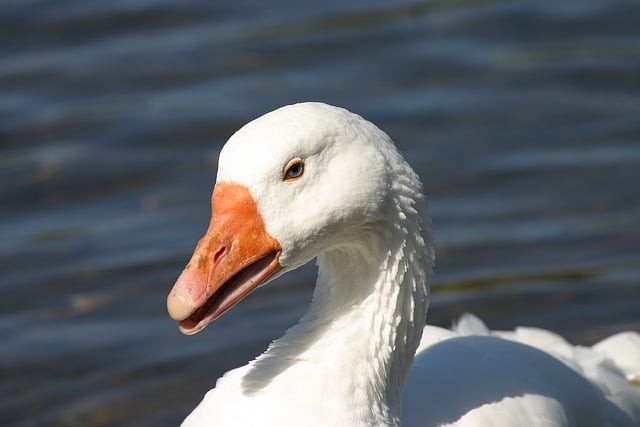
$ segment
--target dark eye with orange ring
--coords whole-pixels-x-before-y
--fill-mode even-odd
[[[303,175],[304,171],[304,162],[300,159],[292,159],[286,166],[284,170],[283,179],[285,181],[290,181],[299,178]]]

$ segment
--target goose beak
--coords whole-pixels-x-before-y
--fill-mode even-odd
[[[185,334],[191,335],[197,333],[236,304],[259,286],[265,283],[281,269],[279,262],[281,247],[278,241],[269,235],[254,200],[246,187],[233,183],[222,182],[215,186],[212,198],[212,218],[206,234],[198,243],[190,261],[176,282],[167,299],[168,312],[173,319],[180,322],[179,329]]]

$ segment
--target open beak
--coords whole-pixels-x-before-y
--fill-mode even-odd
[[[198,243],[190,261],[176,282],[167,299],[168,312],[173,319],[179,321],[181,333],[191,335],[200,331],[262,284],[266,282],[280,270],[279,258],[281,251],[279,242],[269,235],[254,200],[246,187],[238,184],[223,182],[215,186],[212,198],[212,218],[206,234]]]

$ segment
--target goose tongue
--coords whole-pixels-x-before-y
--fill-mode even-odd
[[[246,187],[232,183],[220,183],[215,186],[212,198],[212,218],[206,234],[198,243],[190,261],[176,282],[167,299],[167,305],[170,316],[180,322],[180,331],[186,334],[195,334],[232,307],[275,274],[281,268],[278,260],[281,250],[279,242],[269,235],[254,200]]]

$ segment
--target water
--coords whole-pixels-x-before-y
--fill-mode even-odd
[[[520,1],[318,2],[311,7],[285,0],[265,6],[255,0],[233,2],[128,0],[108,2],[37,1],[3,2],[0,6],[0,236],[0,425],[106,426],[175,425],[196,403],[221,373],[252,358],[302,314],[311,294],[314,266],[307,267],[263,289],[197,336],[183,337],[165,312],[165,297],[206,226],[218,151],[233,131],[247,121],[278,106],[302,100],[319,100],[344,106],[365,116],[389,132],[424,180],[437,237],[438,259],[429,321],[444,326],[466,311],[476,312],[496,329],[522,324],[553,328],[577,343],[589,344],[614,331],[640,328],[640,52],[639,3],[631,0]]]

